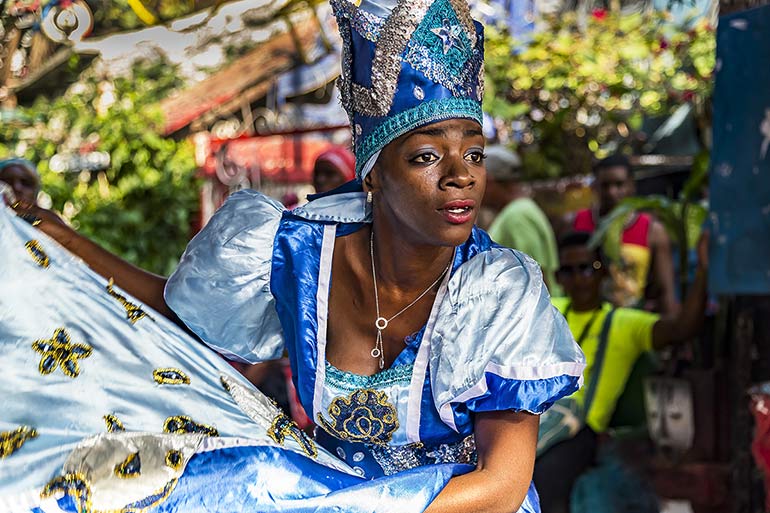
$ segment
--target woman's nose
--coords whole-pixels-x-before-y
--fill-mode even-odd
[[[466,188],[475,184],[476,179],[468,165],[468,163],[462,157],[455,157],[448,162],[445,174],[442,178],[442,187],[449,187]]]

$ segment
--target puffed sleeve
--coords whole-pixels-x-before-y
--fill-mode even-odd
[[[575,342],[563,317],[552,305],[539,268],[534,260],[520,252],[506,248],[494,247],[487,251],[477,254],[458,268],[448,283],[448,289],[440,303],[436,323],[430,338],[430,375],[435,404],[443,421],[453,428],[461,416],[474,412],[509,410],[540,414],[558,399],[573,393],[581,386],[585,359],[582,351]]]
[[[273,245],[284,208],[280,203],[256,191],[244,190],[233,194],[215,214],[203,230],[194,237],[183,254],[179,266],[169,279],[164,294],[166,302],[182,321],[208,345],[227,358],[248,363],[255,363],[280,357],[283,350],[283,338],[270,285]]]

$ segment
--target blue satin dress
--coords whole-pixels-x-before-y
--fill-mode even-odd
[[[427,324],[410,338],[391,367],[373,376],[359,376],[336,369],[326,361],[326,321],[334,240],[370,222],[363,195],[355,191],[323,197],[289,213],[260,193],[245,191],[234,194],[190,244],[166,289],[166,302],[207,345],[200,344],[151,309],[96,274],[50,239],[0,206],[0,342],[6,371],[0,375],[0,458],[0,511],[29,512],[100,510],[118,511],[421,512],[453,476],[474,469],[473,412],[517,409],[538,413],[579,386],[584,360],[562,317],[552,308],[536,265],[526,256],[494,245],[480,229],[457,250],[452,270],[441,285]],[[318,426],[316,440],[309,439],[262,394],[226,364],[217,353],[242,362],[259,362],[281,356],[288,351],[300,402]],[[532,487],[520,511],[538,512],[537,495]]]

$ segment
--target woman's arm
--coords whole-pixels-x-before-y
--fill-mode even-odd
[[[512,513],[518,510],[525,498],[532,479],[535,457],[539,420],[538,416],[525,412],[502,411],[476,414],[475,425],[475,439],[478,455],[478,462],[476,470],[464,475],[452,478],[428,508],[425,513]]]
[[[117,285],[143,303],[149,306],[176,323],[181,325],[179,320],[166,304],[162,294],[167,280],[165,277],[154,274],[137,267],[101,247],[89,239],[79,234],[60,219],[54,212],[34,206],[20,203],[13,206],[21,216],[33,221],[33,225],[55,240],[69,251],[83,260],[92,269],[106,279],[112,278]]]

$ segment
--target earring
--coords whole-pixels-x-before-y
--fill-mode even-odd
[[[367,194],[366,198],[366,202],[369,204],[371,204],[373,200],[373,196],[371,191],[368,191]]]

